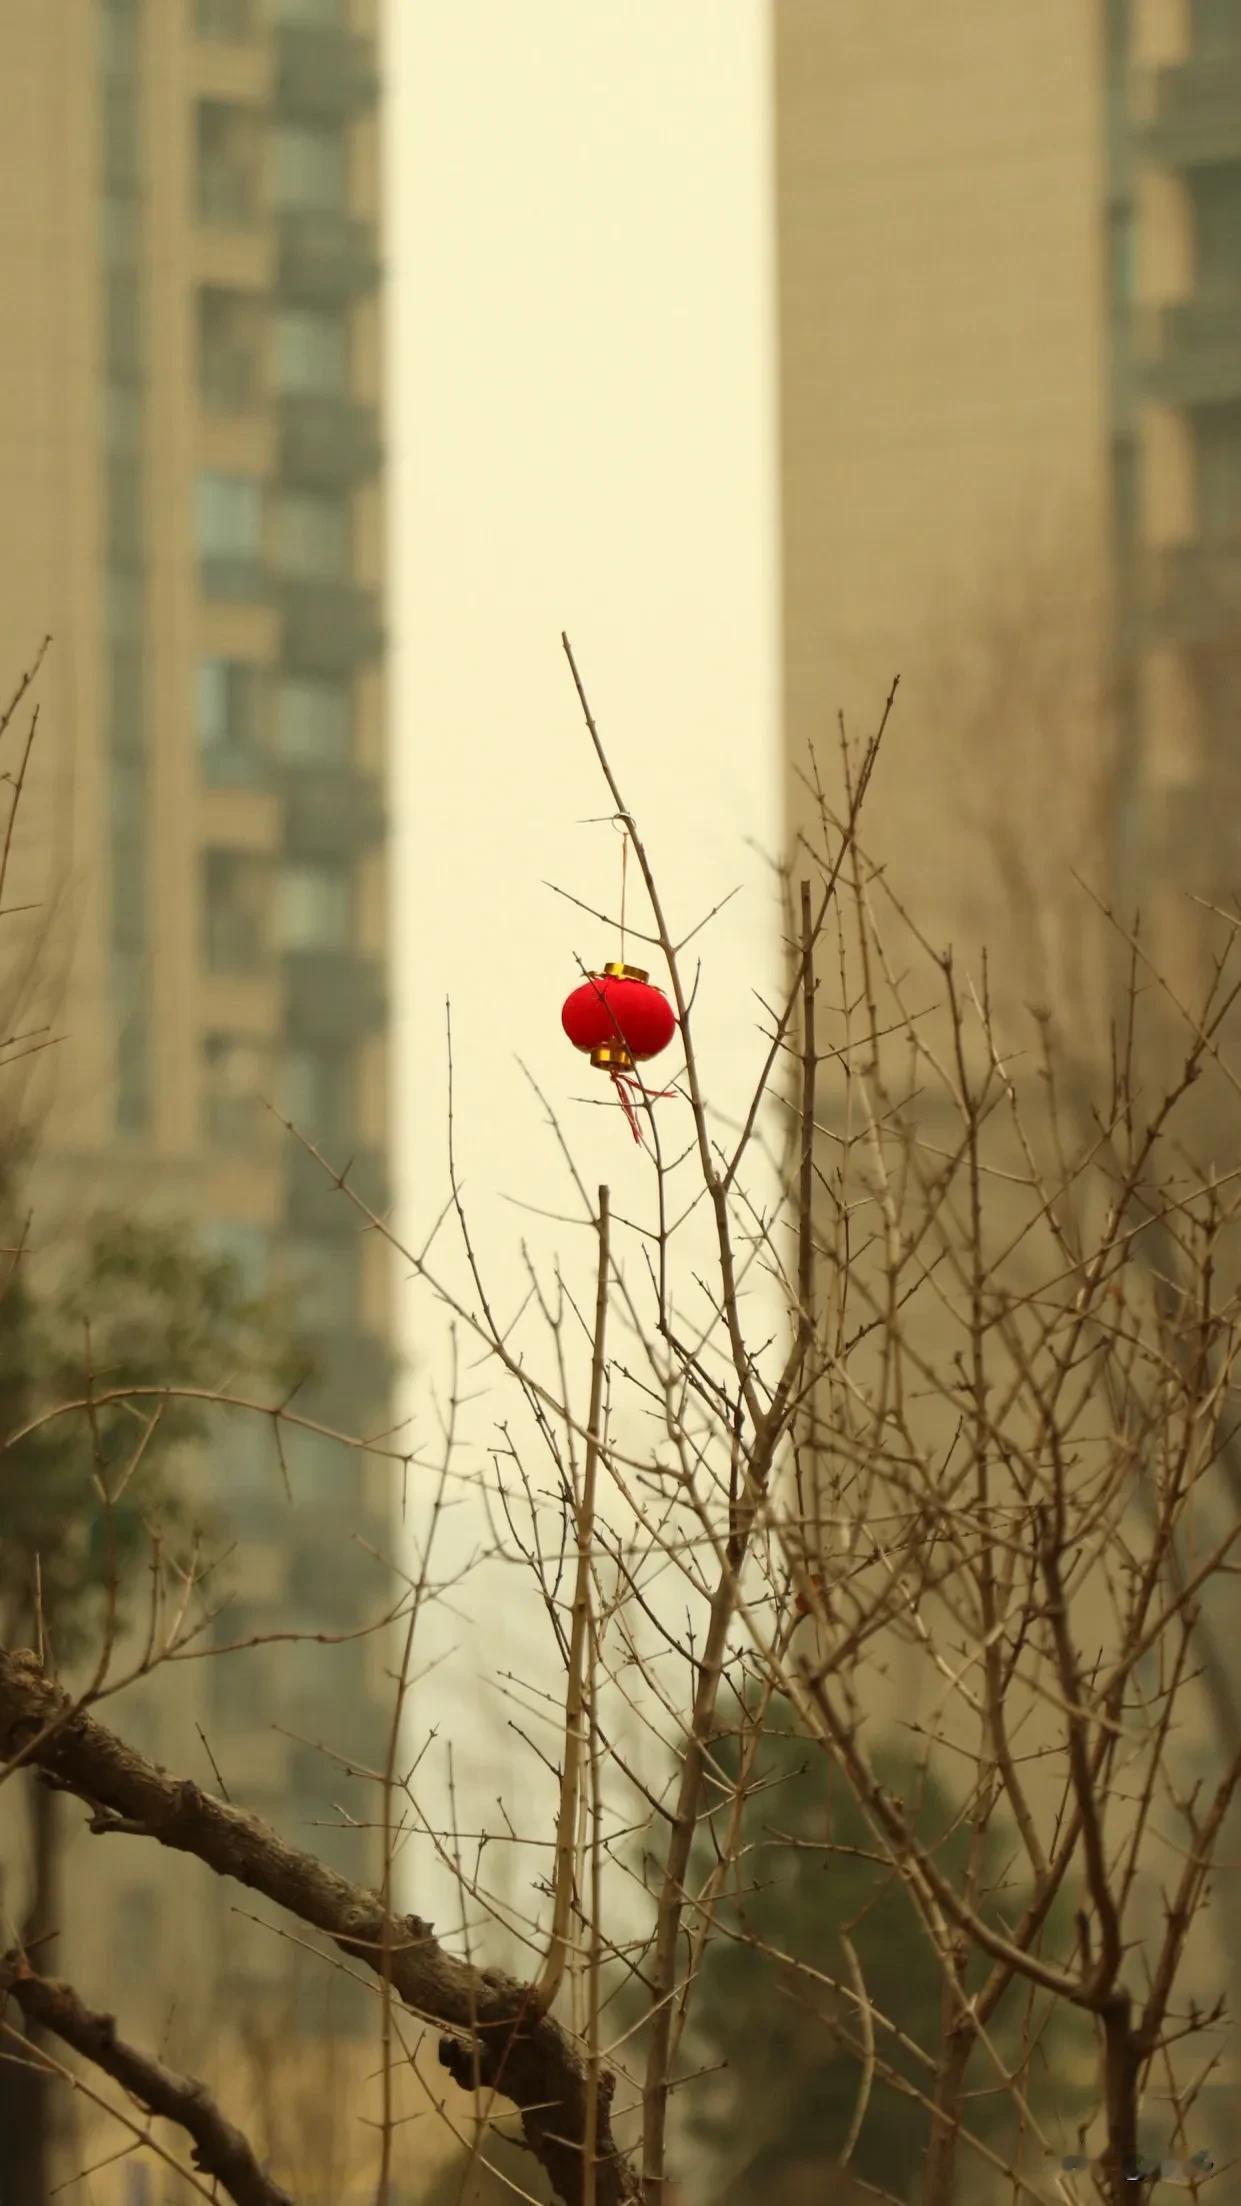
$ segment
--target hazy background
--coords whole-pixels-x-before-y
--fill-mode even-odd
[[[396,902],[396,1155],[402,1227],[418,1243],[447,1197],[445,997],[452,999],[458,1162],[490,1292],[509,1316],[528,1287],[519,1244],[593,1270],[593,1244],[517,1209],[505,1197],[579,1213],[556,1142],[514,1060],[520,1055],[558,1112],[588,1189],[607,1179],[616,1209],[633,1212],[647,1172],[617,1109],[588,1109],[578,1098],[611,1094],[562,1036],[559,1005],[585,965],[618,955],[618,940],[543,885],[548,880],[606,911],[619,906],[620,834],[582,820],[609,811],[559,639],[568,630],[605,743],[648,842],[678,936],[737,883],[745,887],[700,940],[707,957],[695,1019],[713,1101],[738,1116],[761,1056],[754,988],[771,988],[778,937],[772,877],[745,837],[774,852],[778,837],[777,568],[768,15],[760,0],[635,0],[621,8],[542,0],[511,10],[480,0],[433,8],[390,6],[386,68],[390,286],[393,798]],[[470,1675],[472,1623],[485,1604],[487,1664],[551,1662],[551,1641],[512,1572],[494,1606],[484,1571],[462,1599],[460,1623],[433,1622],[420,1661],[455,1643],[454,1691],[412,1721],[416,1745],[433,1719],[448,1729]],[[405,1395],[415,1445],[436,1453],[435,1402],[447,1374],[447,1325],[423,1288],[407,1296],[404,1344],[417,1363]],[[463,1469],[512,1405],[511,1384],[493,1369],[470,1378]],[[444,1227],[436,1267],[468,1300],[458,1233]],[[483,1727],[481,1797],[495,1799],[494,1742]],[[630,864],[629,916],[643,925],[640,884]],[[685,1106],[659,1105],[684,1138]],[[470,1545],[462,1510],[450,1551]]]

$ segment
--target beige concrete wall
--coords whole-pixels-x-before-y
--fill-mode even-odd
[[[99,140],[93,93],[91,9],[87,0],[70,0],[50,11],[37,0],[12,0],[0,33],[0,130],[10,183],[0,210],[0,256],[7,332],[0,356],[0,692],[6,701],[46,633],[53,638],[40,688],[42,706],[5,894],[6,907],[37,902],[40,911],[5,921],[10,936],[53,923],[35,1020],[79,1038],[72,1062],[63,1047],[56,1053],[56,1088],[66,1120],[89,1139],[102,1125],[97,1008],[106,973],[100,883],[94,859],[103,800],[98,753],[101,618],[99,552],[103,524],[98,417],[101,285],[98,274],[95,193]],[[31,723],[28,706],[9,729],[0,770],[14,772]],[[70,992],[57,1001],[62,968],[70,950],[75,961]]]
[[[885,857],[928,934],[972,952],[997,923],[977,895],[990,863],[977,815],[1066,730],[1027,725],[1014,682],[995,681],[1006,655],[1028,642],[1044,687],[1063,645],[1046,616],[1024,640],[1010,610],[1052,583],[1056,626],[1105,586],[1104,274],[1096,213],[1103,192],[1100,70],[1093,10],[1070,0],[1014,11],[957,0],[930,13],[909,0],[882,7],[780,0],[774,11],[780,328],[781,468],[785,718],[790,759],[815,741],[825,779],[836,790],[836,713],[857,738],[873,731],[894,676],[902,683],[867,814],[867,843]],[[1088,631],[1067,639],[1075,669],[1067,716],[1087,714],[1095,679]],[[961,674],[956,660],[980,652],[1001,663]],[[791,821],[804,817],[802,797],[790,795]]]

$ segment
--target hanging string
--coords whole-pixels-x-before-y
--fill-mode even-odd
[[[625,1079],[618,1071],[613,1071],[612,1077],[617,1096],[635,1141],[641,1146],[642,1140],[641,1127]],[[626,964],[625,927],[627,879],[628,828],[622,821],[622,876],[620,906],[620,964]]]
[[[658,1100],[673,1098],[678,1090],[654,1091],[646,1090],[630,1076],[614,1069],[611,1076],[622,1108],[636,1142],[643,1143],[643,1135],[634,1104],[634,1097],[648,1104]]]
[[[619,1071],[613,1070],[612,1077],[617,1096],[636,1143],[642,1144],[642,1130],[629,1092],[628,1083]]]
[[[635,1141],[642,1146],[644,1137],[635,1105],[636,1101],[651,1102],[672,1097],[678,1092],[674,1089],[663,1091],[648,1091],[638,1082],[615,1067],[611,1074],[617,1097]],[[621,819],[622,843],[622,874],[620,904],[620,964],[627,963],[625,943],[627,896],[627,869],[629,834],[627,823]]]

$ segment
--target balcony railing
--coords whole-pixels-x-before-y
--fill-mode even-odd
[[[347,1193],[308,1150],[290,1142],[286,1150],[285,1177],[285,1219],[292,1231],[309,1235],[355,1232],[365,1223]],[[378,1215],[385,1213],[390,1201],[385,1161],[379,1149],[345,1144],[330,1160],[362,1203]]]
[[[281,472],[286,482],[303,488],[346,489],[376,472],[382,456],[377,408],[341,397],[299,394],[286,396],[281,403]]]
[[[276,100],[279,111],[287,118],[312,122],[343,121],[378,98],[379,79],[373,42],[343,26],[284,23],[276,27]]]
[[[294,1043],[347,1045],[374,1031],[386,1019],[387,1003],[379,958],[356,951],[300,951],[285,953],[286,1030]]]
[[[298,859],[349,857],[382,839],[386,825],[378,777],[351,767],[307,767],[290,765],[284,772],[285,809],[284,846],[287,856]]]
[[[1201,55],[1158,71],[1146,84],[1148,115],[1141,134],[1144,149],[1155,161],[1177,169],[1241,161],[1241,56]]]
[[[343,676],[380,655],[384,646],[378,593],[349,583],[315,583],[285,579],[275,586],[284,622],[284,662],[291,673]]]
[[[1160,319],[1160,347],[1147,372],[1147,383],[1153,395],[1169,405],[1191,408],[1241,400],[1241,296],[1219,298],[1199,297],[1166,309]]]
[[[1204,641],[1236,632],[1241,626],[1241,534],[1235,537],[1212,539],[1206,538],[1166,551],[1160,559],[1155,580],[1155,599],[1160,625],[1170,634],[1186,642]]]
[[[278,276],[279,290],[288,301],[313,305],[344,305],[376,288],[381,278],[376,225],[364,219],[322,211],[286,210],[280,215]]]

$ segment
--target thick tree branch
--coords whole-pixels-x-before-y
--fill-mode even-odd
[[[0,1652],[0,1756],[23,1755],[95,1810],[98,1828],[139,1831],[245,1885],[329,1936],[346,1955],[381,1973],[386,1949],[392,1987],[407,2006],[471,2043],[468,2052],[452,2039],[441,2041],[440,2056],[449,2073],[500,2093],[521,2109],[525,2139],[567,2206],[581,2202],[588,2096],[586,2067],[571,2038],[554,2019],[536,2013],[531,1989],[497,1969],[480,1970],[444,1950],[421,1918],[387,1916],[379,1899],[280,1838],[268,1825],[150,1764],[76,1705],[70,1696],[41,1673],[30,1651]],[[610,2088],[600,2094],[595,2153],[595,2206],[619,2206],[640,2196],[636,2176],[611,2137]]]
[[[202,2082],[171,2070],[118,2037],[114,2017],[88,2009],[68,1984],[35,1974],[21,1954],[13,1950],[0,1961],[0,1999],[11,1994],[29,2022],[54,2035],[113,2078],[150,2113],[179,2125],[193,2141],[193,2164],[203,2173],[218,2179],[237,2206],[294,2206],[289,2192],[262,2169],[246,2137],[225,2118]]]

